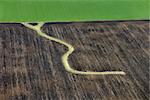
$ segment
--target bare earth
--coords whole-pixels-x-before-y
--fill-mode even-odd
[[[68,49],[64,46],[55,42],[50,41],[37,35],[35,31],[25,27],[21,24],[17,23],[1,23],[0,26],[0,100],[148,100],[149,94],[149,26],[149,21],[130,21],[106,22],[101,22],[63,23],[48,23],[43,26],[42,30],[49,35],[58,38],[67,42],[73,45],[75,49],[73,53],[69,58],[69,62],[71,66],[75,69],[83,71],[106,71],[121,70],[126,72],[126,76],[120,75],[96,75],[98,76],[90,75],[76,75],[66,72],[63,65],[61,61],[61,57]]]

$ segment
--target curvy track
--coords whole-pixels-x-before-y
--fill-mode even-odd
[[[112,74],[115,75],[113,74],[125,75],[125,72],[121,71],[112,71],[98,72],[91,72],[89,71],[85,72],[76,70],[71,68],[68,62],[68,58],[71,53],[72,55],[73,50],[74,52],[74,47],[66,42],[63,41],[47,35],[41,31],[41,27],[45,24],[43,23],[38,23],[38,25],[33,26],[33,25],[26,23],[21,23],[28,28],[29,28],[37,32],[37,34],[48,39],[59,43],[65,45],[68,49],[68,50],[62,57],[62,61],[64,66],[67,71],[75,74],[79,74],[90,75],[108,75]]]

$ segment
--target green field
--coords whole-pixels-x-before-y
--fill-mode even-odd
[[[55,22],[74,21],[90,21],[109,20],[134,20],[149,19],[149,4],[148,0],[0,0],[0,21],[3,22],[12,22],[29,21],[27,22],[42,21],[46,22],[48,21]]]

